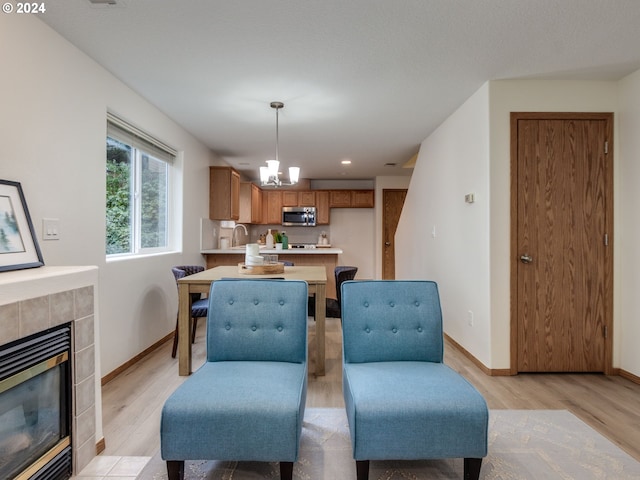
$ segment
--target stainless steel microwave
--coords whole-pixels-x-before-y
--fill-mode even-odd
[[[316,226],[316,207],[282,207],[282,226]]]

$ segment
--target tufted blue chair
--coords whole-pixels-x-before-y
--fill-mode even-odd
[[[290,479],[298,455],[307,389],[307,284],[303,280],[222,280],[214,282],[211,287],[207,331],[207,356],[205,364],[182,383],[166,402],[161,414],[161,456],[166,461],[170,480],[183,479],[185,460],[267,461],[280,463],[281,479]]]
[[[192,303],[191,310],[192,325],[191,340],[192,344],[195,339],[197,324],[197,318],[206,317],[208,312],[208,299],[202,299],[200,293],[192,293],[191,298]],[[188,265],[184,266],[178,266],[172,267],[172,272],[175,278],[176,282],[183,277],[204,271],[204,267],[197,265]],[[176,357],[178,342],[178,319],[176,319],[176,326],[174,336],[172,351],[172,358]]]
[[[437,285],[428,281],[349,281],[342,284],[343,346],[343,391],[358,480],[367,480],[370,460],[407,460],[449,458],[464,458],[464,479],[478,479],[483,457],[487,455],[488,408],[482,395],[459,374],[443,364],[443,341],[442,318]]]

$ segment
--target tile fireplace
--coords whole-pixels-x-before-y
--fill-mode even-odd
[[[71,324],[66,324],[19,340],[0,347],[0,479],[15,479],[45,478],[52,480],[64,480],[72,475],[71,420],[72,394],[71,385]]]
[[[54,480],[63,479],[80,472],[96,455],[97,443],[102,440],[101,403],[99,371],[96,336],[97,328],[96,304],[98,271],[97,267],[42,267],[26,270],[0,273],[0,478],[22,480],[27,478]]]

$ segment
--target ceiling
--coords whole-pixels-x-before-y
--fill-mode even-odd
[[[421,142],[484,83],[490,79],[541,78],[615,80],[640,68],[640,0],[180,0],[118,0],[114,6],[94,5],[88,0],[47,1],[47,11],[38,17],[177,122],[234,167],[257,180],[259,166],[275,155],[275,110],[269,107],[273,100],[286,104],[279,114],[279,157],[282,168],[298,164],[305,179],[365,179],[380,175],[409,175],[412,169],[401,167],[417,152]],[[340,164],[346,159],[353,161],[349,167]]]

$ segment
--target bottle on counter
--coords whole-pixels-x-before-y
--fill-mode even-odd
[[[274,247],[274,238],[271,232],[271,229],[268,229],[268,232],[266,238],[266,247],[269,249],[273,249]]]
[[[281,235],[281,241],[283,250],[284,249],[288,249],[288,238],[286,234],[287,233],[283,231]]]

